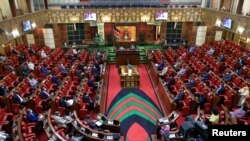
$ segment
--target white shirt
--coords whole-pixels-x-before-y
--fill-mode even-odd
[[[33,77],[32,79],[29,79],[29,82],[30,86],[34,87],[37,86],[37,82],[38,84],[37,79],[36,81]]]
[[[73,51],[73,54],[77,54],[77,53],[76,49],[71,50]]]
[[[29,69],[32,70],[34,70],[34,63],[30,62],[27,63],[29,64],[27,64]]]
[[[6,139],[8,135],[8,134],[2,131],[0,131],[0,139],[1,141]]]
[[[249,94],[249,88],[247,86],[242,88],[239,90],[240,95],[244,96],[248,96]]]
[[[22,104],[24,100],[21,96],[20,97],[18,93],[17,95],[21,101]]]
[[[46,53],[42,50],[41,52],[41,56],[42,58],[46,58],[47,57]]]

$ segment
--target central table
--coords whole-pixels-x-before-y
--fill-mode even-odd
[[[139,79],[140,77],[138,70],[138,66],[137,65],[133,65],[131,71],[132,69],[131,73],[129,73],[129,69],[128,69],[127,65],[121,65],[119,68],[120,75],[121,79],[121,86],[124,87],[139,87],[140,81]]]

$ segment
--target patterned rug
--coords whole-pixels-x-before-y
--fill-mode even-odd
[[[151,135],[155,135],[156,133],[156,122],[158,118],[162,117],[162,112],[146,93],[141,90],[137,88],[124,88],[118,93],[112,101],[106,114],[107,117],[111,119],[115,119],[120,121],[121,125],[120,132],[123,137],[124,135],[124,140],[127,141],[150,141],[152,140]]]

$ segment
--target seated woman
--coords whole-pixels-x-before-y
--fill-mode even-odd
[[[205,123],[206,125],[210,125],[215,124],[219,122],[219,113],[218,109],[214,108],[212,111],[212,112],[211,116],[205,118]]]
[[[229,112],[229,114],[230,114],[232,118],[236,118],[236,119],[244,117],[246,115],[248,108],[246,104],[245,103],[242,107],[234,111]]]
[[[169,139],[170,131],[170,126],[168,125],[163,125],[165,126],[161,126],[160,132],[159,130],[161,136],[163,137],[164,141],[167,141]]]

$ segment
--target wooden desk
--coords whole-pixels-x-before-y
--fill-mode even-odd
[[[175,111],[171,112],[167,117],[160,118],[158,121],[157,119],[157,126],[160,126],[170,124],[176,121],[179,117],[179,113],[178,113]]]
[[[116,51],[116,65],[118,66],[123,65],[127,65],[129,63],[133,65],[139,65],[139,50],[133,49],[120,49]]]
[[[140,78],[139,80],[140,76],[138,70],[138,66],[134,65],[133,67],[132,65],[132,71],[131,76],[128,72],[128,69],[126,65],[123,65],[119,67],[120,71],[121,71],[120,75],[121,79],[121,86],[124,87],[138,87],[140,83]]]
[[[61,141],[68,141],[58,133],[54,128],[51,121],[51,110],[50,108],[47,114],[47,118],[44,120],[45,130],[46,133],[49,138],[52,137],[53,137]]]
[[[80,133],[84,136],[90,141],[111,141],[115,140],[107,137],[114,137],[116,135],[121,135],[118,133],[110,133],[112,132],[107,133],[105,132],[92,129],[87,126],[84,125],[77,116],[76,112],[74,111],[75,120],[76,121],[72,122],[72,124],[79,133]],[[119,138],[118,140],[120,140]]]
[[[120,122],[117,120],[112,120],[108,119],[105,115],[101,114],[98,114],[96,120],[101,121],[103,121],[103,124],[101,126],[102,128],[106,130],[106,129],[110,131],[111,132],[116,133],[120,133]]]
[[[115,44],[117,47],[121,47],[121,46],[125,48],[130,48],[132,44],[135,45],[136,45],[136,41],[129,41],[123,40],[125,41],[116,41]]]

